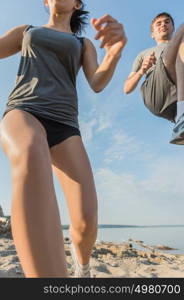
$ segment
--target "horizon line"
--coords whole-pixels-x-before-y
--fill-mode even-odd
[[[179,226],[177,227],[182,226],[180,227],[184,226],[184,224],[160,224],[144,225],[133,225],[117,224],[98,224],[98,227],[174,227]],[[69,227],[71,225],[67,224],[65,224],[61,226],[65,227]]]

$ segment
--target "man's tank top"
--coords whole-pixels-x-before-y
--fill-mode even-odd
[[[22,50],[20,63],[15,86],[13,90],[9,96],[7,106],[4,115],[9,111],[15,108],[23,110],[62,123],[73,126],[78,128],[78,101],[76,87],[76,76],[81,66],[81,62],[83,43],[83,39],[71,33],[60,32],[54,29],[41,26],[28,26],[25,30],[22,45]]]

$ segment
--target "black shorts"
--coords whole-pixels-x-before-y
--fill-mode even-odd
[[[48,144],[50,148],[57,144],[61,143],[62,142],[66,139],[72,136],[79,135],[77,136],[81,136],[79,129],[69,125],[55,121],[45,118],[39,116],[31,112],[28,112],[32,115],[38,119],[45,129],[47,134],[47,138]]]
[[[16,107],[12,109],[14,109],[18,109],[26,112],[32,115],[41,123],[45,130],[46,131],[48,144],[50,148],[57,144],[61,143],[62,142],[66,139],[72,136],[79,135],[77,136],[81,136],[80,130],[77,128],[70,125],[69,125],[43,117],[39,116],[39,115],[21,108],[17,107],[17,108]],[[7,114],[10,110],[8,110],[4,112],[3,117]]]
[[[177,91],[176,86],[170,77],[164,65],[162,55],[158,60],[154,69],[148,76],[141,86],[141,91],[145,106],[155,115],[169,120],[175,122],[176,113],[177,95]]]

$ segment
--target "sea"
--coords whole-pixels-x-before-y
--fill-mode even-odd
[[[104,241],[118,243],[127,242],[129,239],[142,241],[146,244],[150,246],[164,245],[176,249],[174,250],[167,250],[163,251],[167,253],[178,254],[184,254],[184,225],[168,225],[144,226],[140,226],[128,225],[130,226],[122,225],[116,225],[107,224],[103,225],[99,225],[98,232],[97,241]],[[64,225],[63,230],[64,237],[69,237],[68,225]],[[133,246],[138,249],[143,249],[135,243],[131,242]]]

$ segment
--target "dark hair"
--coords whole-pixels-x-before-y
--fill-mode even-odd
[[[164,16],[168,17],[171,21],[174,27],[175,27],[174,20],[170,14],[166,12],[163,12],[159,14],[152,20],[150,27],[151,33],[152,31],[153,25],[156,20],[161,17]]]
[[[88,19],[89,12],[84,10],[84,4],[82,0],[77,0],[81,5],[80,9],[75,10],[72,15],[70,23],[71,28],[72,32],[77,34],[81,34],[81,33],[84,29],[85,25],[87,24],[86,20]]]

